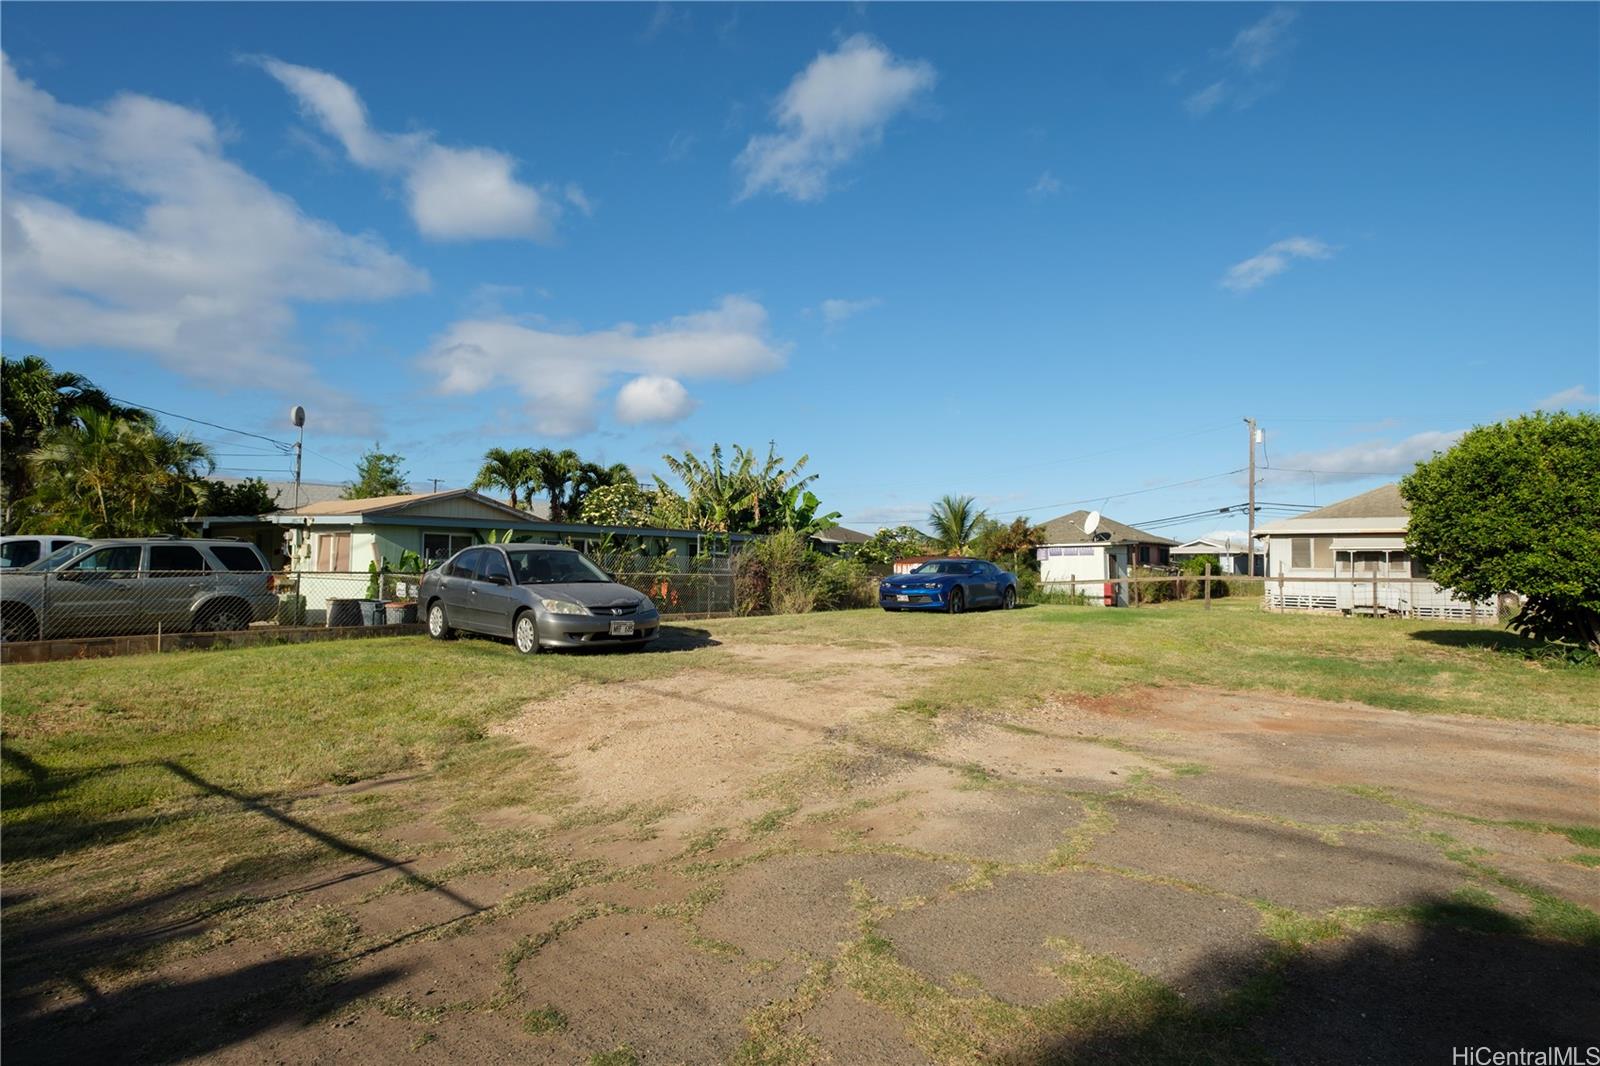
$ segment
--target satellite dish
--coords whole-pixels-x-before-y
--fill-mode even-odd
[[[303,406],[297,405],[292,408],[290,413],[291,423],[297,427],[303,427],[305,423],[306,414]]]
[[[1090,511],[1083,524],[1083,527],[1086,534],[1092,537],[1100,525],[1101,519],[1101,514],[1097,511]]]

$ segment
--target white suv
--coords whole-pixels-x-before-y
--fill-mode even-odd
[[[238,629],[275,617],[278,605],[274,577],[263,554],[253,544],[232,540],[189,540],[170,538],[92,540],[77,557],[51,570],[12,571],[0,583],[0,639],[11,641],[73,637],[132,635],[167,630],[213,631]]]

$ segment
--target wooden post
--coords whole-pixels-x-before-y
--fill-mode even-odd
[[[1211,603],[1211,566],[1209,562],[1204,567],[1203,589],[1204,605],[1205,609],[1209,610]]]
[[[1374,571],[1371,582],[1372,598],[1371,608],[1373,618],[1378,617],[1378,590],[1379,584],[1377,571]]]
[[[1281,562],[1278,577],[1278,594],[1279,598],[1278,602],[1279,612],[1282,613],[1286,612],[1286,605],[1284,599],[1284,576]]]
[[[1069,595],[1069,605],[1076,605],[1076,579],[1075,575],[1070,578]]]

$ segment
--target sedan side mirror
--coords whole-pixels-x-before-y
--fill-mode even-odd
[[[496,574],[487,576],[483,580],[491,584],[499,586],[509,586],[511,582],[508,576]]]

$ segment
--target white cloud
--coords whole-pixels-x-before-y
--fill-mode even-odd
[[[842,42],[836,51],[820,53],[790,84],[772,110],[779,131],[752,137],[734,163],[744,180],[740,200],[765,191],[777,192],[802,202],[819,200],[827,193],[830,175],[864,149],[880,143],[885,126],[937,80],[932,65],[924,61],[903,61],[868,36],[858,34]]]
[[[826,326],[835,326],[849,318],[880,306],[883,302],[881,298],[873,297],[859,300],[837,299],[824,299],[819,306],[819,311]]]
[[[537,431],[553,435],[574,435],[594,427],[600,394],[617,376],[630,375],[677,381],[687,378],[738,380],[777,369],[783,364],[786,349],[767,337],[767,313],[761,305],[743,296],[726,296],[712,309],[673,318],[642,330],[630,322],[591,332],[561,332],[533,323],[506,318],[468,319],[453,324],[433,341],[420,363],[438,376],[444,393],[473,394],[506,383],[523,395]],[[637,385],[625,409],[631,415],[647,409],[644,400],[671,399],[671,389],[658,385]],[[677,399],[678,418],[689,412],[687,391]],[[624,409],[619,395],[619,416]]]
[[[1435,452],[1447,450],[1466,432],[1460,429],[1447,431],[1427,431],[1409,436],[1399,441],[1375,440],[1337,448],[1296,453],[1275,460],[1262,473],[1269,482],[1279,484],[1328,484],[1378,476],[1393,476],[1406,473],[1418,462],[1431,458]]]
[[[1274,243],[1259,253],[1230,267],[1220,281],[1222,287],[1238,292],[1245,292],[1258,287],[1271,278],[1287,270],[1295,259],[1330,259],[1334,250],[1322,241],[1306,237],[1292,237]]]
[[[1227,86],[1223,81],[1216,81],[1186,97],[1184,103],[1185,108],[1192,114],[1199,116],[1209,113],[1224,100],[1227,94]]]
[[[1294,43],[1290,30],[1297,16],[1293,8],[1276,7],[1261,18],[1241,29],[1227,48],[1214,53],[1207,68],[1212,77],[1205,86],[1187,95],[1183,102],[1184,108],[1197,118],[1208,114],[1224,103],[1230,103],[1235,110],[1243,110],[1276,88],[1281,62]]]
[[[1550,411],[1574,409],[1593,411],[1600,405],[1600,397],[1585,386],[1580,384],[1545,397],[1538,405],[1539,409]]]
[[[413,222],[424,236],[436,239],[523,238],[547,240],[562,209],[551,194],[517,180],[515,159],[495,149],[480,147],[456,148],[440,145],[431,132],[391,134],[373,128],[362,100],[351,86],[332,74],[267,57],[253,59],[294,96],[303,114],[341,143],[350,159],[360,166],[403,179]],[[590,213],[588,202],[577,185],[567,185],[566,199],[586,214]]]
[[[617,420],[629,425],[676,422],[690,414],[698,404],[679,381],[673,378],[656,375],[645,375],[629,381],[619,390],[615,406]]]
[[[226,158],[216,125],[201,112],[144,96],[125,93],[98,107],[68,106],[17,75],[7,59],[0,57],[0,91],[6,111],[0,150],[5,167],[3,286],[5,331],[44,346],[94,346],[146,352],[188,376],[224,385],[269,385],[297,375],[302,385],[309,376],[288,340],[297,302],[376,300],[427,288],[428,277],[369,235],[353,235],[302,213],[297,205]],[[89,217],[53,196],[58,191],[121,205],[111,220]],[[50,195],[30,190],[33,178],[43,178]]]
[[[1044,170],[1028,191],[1029,196],[1036,201],[1060,193],[1063,184],[1048,170]]]

